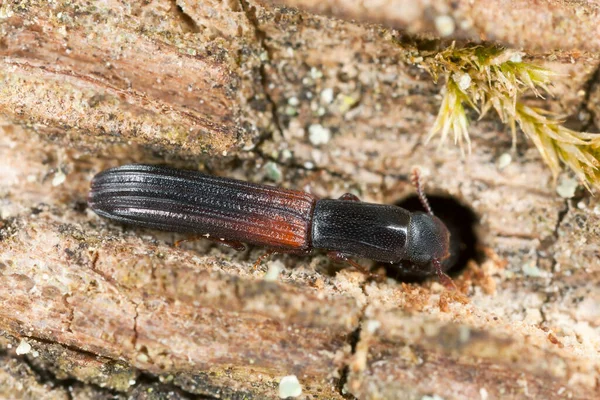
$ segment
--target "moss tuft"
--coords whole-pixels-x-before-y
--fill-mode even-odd
[[[469,153],[471,146],[468,130],[469,121],[464,107],[472,108],[478,112],[481,119],[489,110],[494,110],[503,122],[511,127],[513,138],[513,149],[516,142],[516,124],[531,139],[550,168],[555,180],[563,164],[573,170],[589,191],[593,187],[600,189],[600,135],[574,131],[563,126],[560,117],[546,110],[527,106],[520,101],[521,94],[531,90],[537,97],[543,97],[543,93],[551,94],[549,88],[556,73],[548,69],[522,60],[523,53],[497,46],[475,46],[457,49],[454,44],[448,48],[425,57],[423,61],[425,67],[436,81],[442,75],[445,79],[442,103],[435,122],[426,141],[439,134],[441,135],[440,145],[445,142],[449,133],[453,134],[455,144],[459,145],[463,154],[465,144]]]

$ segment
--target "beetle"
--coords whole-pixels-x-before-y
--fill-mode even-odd
[[[330,257],[338,261],[346,261],[358,269],[365,270],[349,257],[358,257],[391,264],[407,261],[426,270],[433,266],[441,282],[448,287],[454,287],[452,280],[443,272],[441,261],[449,256],[449,231],[442,221],[434,215],[422,189],[417,170],[413,174],[413,183],[426,212],[412,212],[397,206],[362,202],[349,192],[338,199],[320,199],[309,193],[208,175],[195,171],[153,165],[131,164],[106,170],[93,177],[88,200],[91,209],[99,215],[121,223],[155,229],[200,235],[241,250],[245,243],[267,247],[272,252],[309,253],[314,249],[326,249]]]

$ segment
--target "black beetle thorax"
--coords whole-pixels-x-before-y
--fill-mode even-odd
[[[317,201],[314,212],[312,230],[312,244],[314,248],[334,250],[346,254],[382,262],[398,262],[405,257],[405,249],[411,212],[396,206],[341,200],[323,199]]]

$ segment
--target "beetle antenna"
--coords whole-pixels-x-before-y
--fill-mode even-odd
[[[421,203],[429,215],[434,215],[427,198],[423,190],[423,187],[421,183],[419,168],[415,168],[412,172],[412,183],[415,187],[418,196]]]

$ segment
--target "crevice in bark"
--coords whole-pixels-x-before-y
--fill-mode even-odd
[[[152,392],[158,392],[156,398],[163,398],[163,394],[169,393],[169,396],[165,396],[164,398],[203,400],[217,400],[217,397],[196,394],[187,391],[173,384],[162,383],[159,377],[146,373],[142,373],[136,378],[136,382],[127,392],[128,398],[133,399],[138,398],[139,392],[142,390],[146,390],[150,387],[152,387]],[[179,397],[173,397],[171,393],[177,393]]]
[[[357,398],[347,391],[346,391],[345,387],[348,381],[350,373],[350,365],[346,364],[341,370],[340,378],[337,387],[339,394],[346,399],[353,400]],[[351,357],[355,355],[356,347],[360,339],[361,328],[362,326],[362,321],[364,317],[364,308],[363,311],[363,315],[362,315],[357,328],[348,336],[348,341],[351,346]]]
[[[600,63],[591,75],[585,84],[583,89],[585,93],[584,98],[579,108],[578,114],[584,112],[590,115],[589,116],[583,125],[582,130],[587,131],[595,127],[593,111],[589,109],[589,104],[592,93],[600,82]]]
[[[0,242],[5,240],[9,238],[11,236],[17,231],[16,222],[16,218],[9,218],[7,219],[0,219]]]
[[[31,376],[41,385],[48,385],[55,389],[63,389],[69,400],[73,400],[74,399],[72,391],[74,386],[79,385],[88,385],[93,386],[96,391],[104,392],[112,396],[117,396],[118,392],[95,385],[91,384],[85,384],[71,377],[70,378],[62,379],[57,378],[53,373],[36,364],[28,355],[23,357],[17,357],[16,359],[23,362],[31,372]]]
[[[559,238],[559,234],[558,232],[563,221],[569,211],[569,200],[565,199],[563,208],[559,210],[556,223],[552,237],[552,242],[546,246],[548,248],[554,245]],[[552,261],[550,269],[552,271],[554,270],[557,263],[556,259],[553,252],[551,252],[552,256]]]
[[[554,236],[557,240],[558,236],[558,231],[562,222],[566,216],[569,210],[569,203],[568,199],[564,201],[564,206],[558,213],[557,222],[555,226],[554,232]]]
[[[176,0],[172,0],[172,5],[177,17],[181,23],[182,29],[183,27],[184,32],[199,33],[201,30],[197,23],[195,22],[193,18],[184,11],[182,7],[178,4]]]
[[[23,335],[21,336],[41,343],[52,345],[59,345],[64,348],[68,350],[82,354],[87,356],[91,358],[95,358],[100,357],[109,358],[102,355],[97,354],[93,352],[71,345],[35,336],[29,335]]]
[[[266,43],[267,35],[260,27],[260,23],[256,14],[256,7],[250,5],[247,0],[239,0],[239,3],[248,20],[253,27],[256,40],[262,52],[267,55],[266,60],[263,60],[259,53],[260,64],[259,69],[259,73],[262,87],[265,98],[271,109],[272,119],[275,129],[279,135],[283,135],[283,127],[282,127],[277,104],[271,95],[269,86],[270,84],[267,71],[267,65],[271,64],[272,56],[272,51]],[[259,149],[261,144],[273,135],[262,135],[255,146],[255,149]]]
[[[66,392],[68,400],[75,400],[75,399],[72,392],[73,388],[73,385],[69,385],[68,390]],[[80,382],[76,382],[73,384],[77,384],[81,385],[81,383]]]
[[[120,292],[123,292],[123,288],[119,282],[112,277],[107,275],[102,271],[98,270],[96,266],[99,258],[98,252],[94,252],[91,256],[90,263],[90,270],[92,271],[109,284],[111,285]]]
[[[31,372],[32,376],[35,378],[36,382],[42,385],[50,384],[56,387],[62,386],[57,378],[53,377],[50,372],[42,368],[30,359],[30,357],[26,355],[25,356],[16,358],[21,360],[28,367]]]
[[[541,322],[539,324],[540,329],[544,329],[545,325],[548,321],[545,307],[549,304],[551,304],[554,298],[555,297],[553,293],[547,293],[544,298],[543,302],[539,308],[541,318]]]
[[[321,172],[325,172],[333,177],[348,180],[351,178],[346,175],[339,172],[333,171],[327,168],[315,166],[308,167],[308,166],[299,163],[293,162],[283,162],[272,156],[264,153],[263,150],[257,147],[254,151],[262,158],[272,162],[279,166],[316,173]],[[376,172],[370,171],[377,175],[381,175],[383,178],[383,174]]]
[[[61,379],[42,365],[35,362],[35,359],[28,355],[15,357],[8,354],[6,350],[0,350],[0,357],[4,356],[15,359],[24,363],[30,371],[32,377],[41,385],[48,385],[54,388],[60,388],[64,390],[69,399],[73,399],[73,388],[77,386],[88,386],[93,388],[97,392],[106,394],[105,397],[109,397],[117,399],[122,397],[122,395],[126,395],[130,398],[137,398],[136,393],[140,387],[157,386],[159,390],[166,392],[177,392],[186,398],[198,400],[214,400],[218,398],[214,397],[195,394],[187,391],[175,385],[161,382],[160,378],[151,374],[137,370],[138,374],[135,380],[135,384],[131,386],[125,391],[105,388],[93,383],[83,382],[74,377],[69,377],[65,379]],[[28,337],[42,343],[53,344],[57,344],[70,350],[94,357],[98,356],[93,353],[71,347],[64,344],[34,337]],[[12,340],[17,340],[14,336]]]
[[[337,388],[340,395],[346,399],[351,400],[355,400],[358,398],[349,391],[345,391],[345,389],[350,377],[350,368],[357,351],[357,349],[361,340],[367,340],[367,352],[368,350],[368,337],[361,337],[363,332],[362,330],[363,324],[366,320],[366,311],[370,304],[370,300],[369,295],[365,287],[372,282],[368,279],[366,279],[361,283],[360,288],[365,298],[365,303],[360,312],[360,317],[357,326],[348,336],[348,343],[351,347],[351,353],[347,360],[346,364],[340,369],[340,379]]]
[[[68,293],[63,296],[63,301],[65,306],[69,311],[69,312],[66,331],[70,333],[72,333],[72,331],[71,326],[74,319],[74,306],[69,303],[68,301],[72,294]]]
[[[134,303],[135,305],[135,314],[133,322],[133,332],[132,345],[135,352],[137,348],[138,335],[137,324],[137,322],[139,314],[138,309],[141,303]]]
[[[496,235],[497,238],[510,239],[535,240],[540,238],[535,234],[525,233],[503,232],[498,232]]]
[[[557,221],[552,236],[546,240],[542,241],[539,249],[550,249],[555,244],[559,237],[558,232],[563,221],[569,211],[569,199],[565,199],[563,207],[558,212]],[[556,300],[557,294],[554,292],[547,292],[543,301],[539,308],[541,319],[539,326],[543,329],[548,321],[545,307],[552,304]],[[552,273],[555,269],[557,262],[554,252],[550,250],[549,252],[550,256],[546,258],[550,260],[549,272],[551,273],[548,287],[552,282],[554,276]]]

